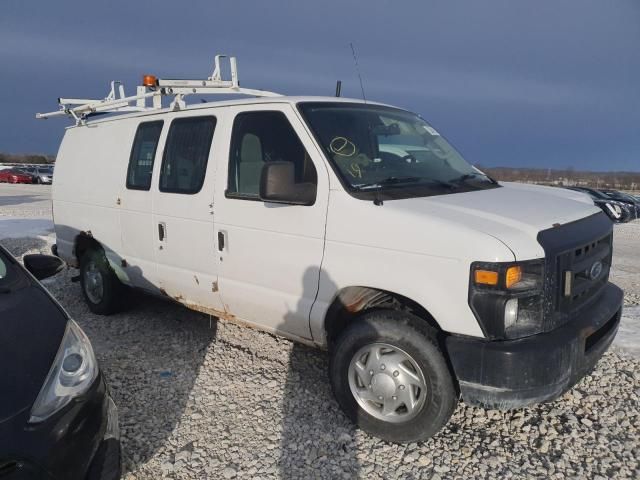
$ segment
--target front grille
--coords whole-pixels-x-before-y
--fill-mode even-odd
[[[596,298],[608,281],[612,255],[612,223],[605,215],[600,213],[581,220],[540,232],[537,239],[545,250],[544,319],[544,331],[550,331],[566,323]],[[602,270],[595,279],[591,275],[593,264],[601,261]]]
[[[612,234],[603,237],[559,255],[558,260],[558,270],[560,274],[560,292],[558,303],[558,309],[563,312],[572,313],[579,309],[599,292],[608,281],[612,255]],[[597,278],[591,278],[591,269],[598,261],[603,266]]]

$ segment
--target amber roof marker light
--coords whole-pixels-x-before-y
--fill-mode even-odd
[[[143,86],[153,88],[151,87],[156,87],[158,83],[157,77],[153,75],[148,74],[144,74],[146,75],[143,75],[142,84]]]

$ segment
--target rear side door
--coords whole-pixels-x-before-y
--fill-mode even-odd
[[[329,190],[327,170],[309,135],[290,104],[271,104],[228,108],[229,118],[226,129],[230,143],[223,175],[218,175],[216,194],[216,220],[217,246],[220,259],[220,291],[226,307],[234,316],[268,330],[299,338],[310,339],[309,314],[317,293],[324,244],[326,217]],[[262,202],[259,197],[259,186],[263,166],[270,161],[285,161],[294,163],[296,183],[316,184],[316,197],[313,205],[299,205]]]
[[[161,161],[162,150],[158,147],[162,139],[164,120],[144,121],[137,126],[130,154],[126,177],[125,186],[120,195],[120,212],[122,255],[126,261],[127,267],[122,271],[128,276],[128,284],[157,293],[157,286],[153,284],[157,281],[155,236],[153,230],[152,203],[152,194],[151,190],[154,165]]]
[[[218,119],[212,115],[174,117],[168,127],[158,178],[153,187],[153,224],[151,229],[154,240],[158,284],[163,293],[189,306],[216,313],[223,309],[218,291],[217,280],[218,266],[214,240],[214,224],[213,205],[215,170],[214,153],[218,135]]]

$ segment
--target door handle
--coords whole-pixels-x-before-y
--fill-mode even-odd
[[[225,233],[221,231],[218,231],[217,238],[218,236],[218,249],[219,251],[223,251],[225,247]]]
[[[159,224],[158,222],[158,237],[161,242],[165,241],[166,237],[166,225],[164,222],[160,222]]]

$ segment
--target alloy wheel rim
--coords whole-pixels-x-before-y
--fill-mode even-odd
[[[348,380],[351,391],[360,407],[373,417],[387,422],[394,423],[406,422],[418,415],[425,405],[427,394],[427,389],[425,376],[415,360],[406,352],[396,346],[384,343],[373,343],[360,348],[353,357],[350,363],[348,371]]]
[[[104,287],[102,275],[94,261],[91,261],[87,266],[84,277],[85,292],[92,303],[97,304],[101,302],[104,294]]]

